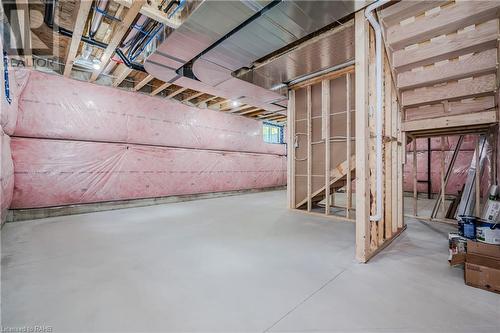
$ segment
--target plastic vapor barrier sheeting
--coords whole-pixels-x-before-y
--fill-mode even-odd
[[[15,189],[11,208],[51,207],[61,205],[188,194],[270,187],[286,184],[286,157],[277,155],[227,152],[159,147],[125,144],[70,141],[23,138],[12,138],[12,149],[15,168]]]
[[[0,221],[5,221],[6,214],[9,207],[11,203],[13,193],[14,183],[13,167],[13,163],[11,155],[10,140],[9,136],[3,133],[2,129],[0,127]]]
[[[245,152],[276,154],[285,155],[285,145],[263,143],[262,125],[259,121],[222,112],[188,106],[177,101],[91,84],[53,75],[32,71],[19,101],[19,111],[15,135],[24,137],[47,138],[143,144],[161,146]]]

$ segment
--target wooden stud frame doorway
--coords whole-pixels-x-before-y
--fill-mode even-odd
[[[289,93],[288,124],[288,207],[312,214],[320,214],[333,218],[355,222],[353,218],[354,209],[352,203],[352,182],[354,178],[355,161],[354,148],[354,66],[350,66],[341,70],[316,78],[301,83],[292,87]],[[335,194],[337,190],[342,188],[345,195],[341,202],[335,202]]]

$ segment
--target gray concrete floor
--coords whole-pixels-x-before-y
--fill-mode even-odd
[[[447,233],[452,227],[409,220],[408,230],[368,264],[358,264],[354,259],[354,225],[287,210],[285,206],[286,196],[284,190],[204,200],[6,224],[2,231],[2,326],[9,327],[40,325],[51,326],[54,332],[133,331],[207,332],[500,332],[500,295],[469,287],[464,284],[462,268],[449,268],[447,261]]]

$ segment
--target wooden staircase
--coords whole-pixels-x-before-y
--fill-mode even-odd
[[[352,177],[354,177],[350,179],[354,179],[355,165],[355,155],[352,155],[349,164],[347,160],[344,161],[331,170],[330,177],[330,188],[339,188],[345,186],[346,181],[348,173],[350,172]],[[311,202],[317,202],[323,200],[325,197],[325,186],[322,186],[311,194]],[[295,208],[299,208],[307,204],[308,200],[306,196],[306,198],[297,203]]]
[[[400,104],[404,113],[402,130],[413,132],[431,132],[437,129],[465,127],[484,127],[498,122],[498,89],[499,83],[498,60],[500,1],[470,1],[466,0],[448,1],[403,1],[382,9],[378,14],[383,29],[384,39],[391,69],[398,92]]]

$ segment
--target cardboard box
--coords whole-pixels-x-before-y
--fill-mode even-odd
[[[500,261],[500,246],[491,244],[483,243],[471,240],[467,240],[467,254],[473,254],[490,257],[495,258]]]
[[[500,259],[496,258],[483,256],[475,254],[467,253],[466,257],[465,272],[465,281],[467,285],[498,293],[500,293]]]

